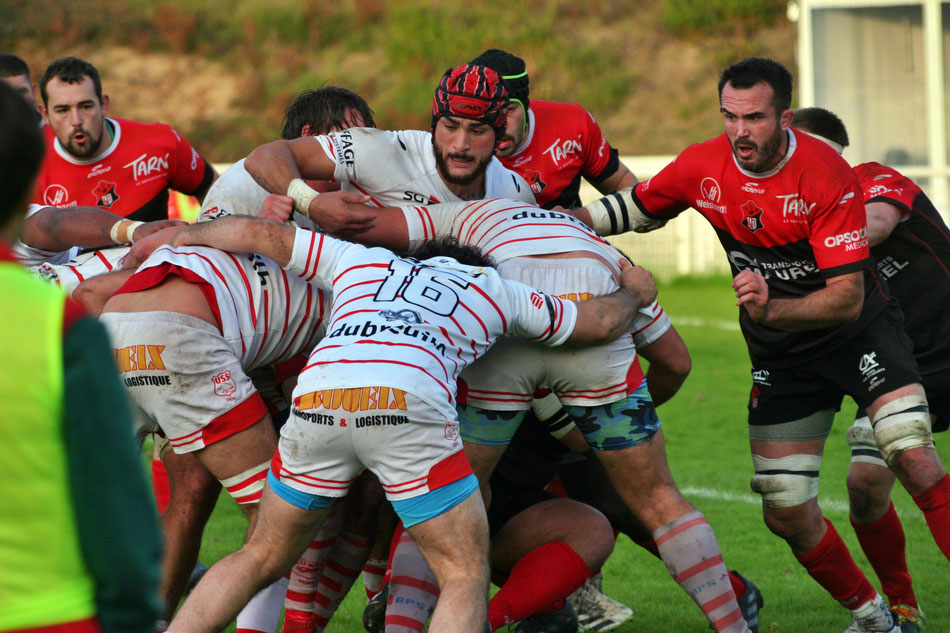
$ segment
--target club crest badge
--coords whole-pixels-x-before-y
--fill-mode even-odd
[[[763,224],[762,220],[763,210],[750,200],[740,207],[744,215],[742,225],[753,233],[763,228]]]

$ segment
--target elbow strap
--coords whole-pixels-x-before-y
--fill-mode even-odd
[[[668,221],[653,218],[648,216],[641,211],[633,199],[633,188],[630,187],[606,196],[587,205],[586,206],[592,220],[594,230],[600,235],[615,235],[627,232],[631,230],[638,232],[646,232],[661,228]]]

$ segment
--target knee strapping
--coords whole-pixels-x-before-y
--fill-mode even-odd
[[[270,465],[270,460],[243,472],[222,480],[221,483],[238,504],[260,503],[263,489],[267,475],[267,471]]]
[[[800,505],[816,497],[818,492],[818,478],[821,461],[821,455],[796,454],[778,458],[767,458],[752,454],[756,474],[750,482],[752,490],[761,495],[766,506],[774,508]]]
[[[846,438],[851,450],[851,463],[868,463],[883,467],[887,467],[878,449],[869,417],[865,415],[857,418],[847,432]]]
[[[928,405],[925,397],[918,395],[911,395],[898,398],[881,406],[872,418],[874,439],[885,461],[890,464],[901,454],[909,449],[933,446]]]

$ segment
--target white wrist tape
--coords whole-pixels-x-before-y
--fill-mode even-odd
[[[600,235],[616,235],[632,230],[638,232],[648,232],[660,228],[666,224],[667,220],[649,217],[640,210],[633,198],[633,188],[627,188],[594,201],[586,206],[591,218],[594,230]]]
[[[111,227],[110,234],[111,240],[116,244],[127,244],[133,242],[132,236],[136,228],[145,222],[123,219],[118,221]]]
[[[287,196],[293,198],[295,210],[309,218],[309,206],[313,199],[319,195],[319,193],[306,184],[303,179],[297,178],[292,180],[287,189]]]

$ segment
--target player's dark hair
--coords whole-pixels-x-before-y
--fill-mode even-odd
[[[790,108],[792,96],[792,77],[789,71],[781,64],[773,60],[765,58],[748,58],[731,66],[722,72],[718,85],[720,104],[723,89],[727,83],[738,89],[748,89],[759,83],[765,83],[773,89],[773,103],[778,114]]]
[[[11,77],[26,76],[29,81],[30,75],[29,66],[18,56],[11,54],[0,54],[0,77]]]
[[[527,109],[529,105],[529,80],[524,60],[512,54],[500,49],[493,48],[485,51],[468,63],[475,65],[485,66],[495,71],[502,79],[511,100],[517,100]]]
[[[55,77],[66,83],[73,84],[81,84],[87,76],[91,78],[97,98],[102,102],[102,88],[100,76],[96,68],[90,63],[76,57],[65,57],[53,61],[45,70],[39,82],[39,86],[44,106],[48,103],[47,84]]]
[[[362,97],[348,89],[336,86],[324,86],[313,90],[309,90],[298,95],[286,110],[280,137],[285,140],[292,140],[300,137],[304,126],[309,124],[313,134],[324,135],[335,129],[344,129],[352,126],[347,117],[348,110],[353,110],[361,115],[364,127],[375,127],[372,110]]]
[[[45,152],[45,147],[40,129],[36,122],[35,112],[24,98],[5,82],[0,82],[0,121],[4,121],[0,128],[0,208],[0,226],[6,226],[16,215],[24,210],[24,206],[31,195],[31,188]]]
[[[456,238],[451,236],[447,236],[440,239],[432,240],[424,243],[411,253],[412,257],[420,261],[435,257],[449,257],[464,265],[487,267],[496,267],[493,259],[483,254],[481,250],[474,246],[460,244]]]
[[[844,147],[849,146],[849,138],[844,124],[838,116],[828,110],[818,107],[799,108],[794,111],[792,126],[802,130],[828,139]]]

